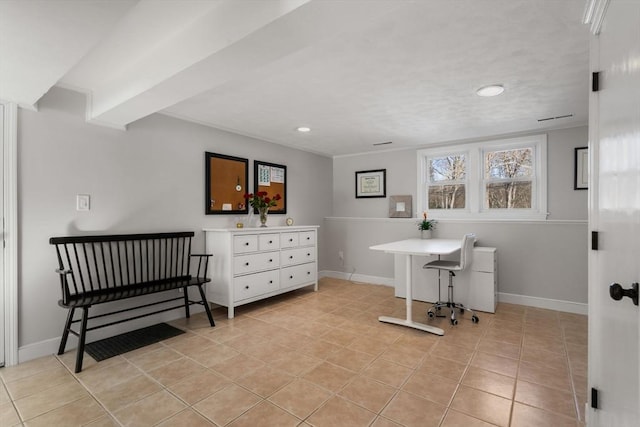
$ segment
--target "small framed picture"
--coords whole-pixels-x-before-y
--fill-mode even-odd
[[[356,186],[356,198],[382,198],[386,197],[386,169],[382,169],[378,170],[360,171],[355,172]]]
[[[390,196],[389,203],[389,218],[412,218],[412,195],[397,195],[395,196]]]
[[[574,190],[584,190],[588,189],[588,168],[589,162],[588,151],[588,147],[575,147],[574,172]]]

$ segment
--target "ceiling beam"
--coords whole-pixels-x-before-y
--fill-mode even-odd
[[[251,2],[224,1],[151,52],[130,66],[127,73],[94,90],[88,112],[88,120],[120,127],[239,78],[325,39],[353,30],[354,26],[364,26],[398,6],[392,2],[374,2],[359,0],[340,2],[312,0]]]

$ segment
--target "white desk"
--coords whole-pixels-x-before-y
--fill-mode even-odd
[[[405,240],[372,246],[368,249],[380,251],[387,253],[405,255],[406,283],[406,319],[402,319],[385,316],[380,316],[378,321],[410,327],[439,335],[445,335],[442,329],[412,321],[412,263],[413,255],[421,256],[430,255],[448,255],[460,250],[461,248],[462,239],[408,239]]]

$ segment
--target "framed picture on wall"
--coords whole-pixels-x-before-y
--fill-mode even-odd
[[[270,214],[287,214],[287,178],[286,173],[287,169],[285,165],[276,164],[272,163],[254,160],[254,192],[258,192],[262,191],[267,192],[270,198],[278,194],[282,197],[273,208],[268,209]],[[257,209],[254,209],[254,213],[258,213]]]
[[[360,171],[355,172],[356,184],[356,198],[376,198],[380,197],[382,198],[386,197],[386,169],[382,169],[378,170]]]
[[[575,147],[574,170],[574,190],[584,190],[588,189],[588,167],[589,163],[588,152],[588,147]]]

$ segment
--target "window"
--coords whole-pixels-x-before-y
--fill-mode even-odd
[[[534,176],[532,154],[534,150],[530,147],[525,148],[484,152],[484,209],[532,209],[532,180]]]
[[[418,211],[431,211],[431,215],[443,218],[501,218],[546,219],[546,134],[527,137],[426,149],[418,151]]]
[[[428,172],[427,181],[428,209],[462,209],[466,207],[466,162],[464,154],[453,155],[427,158]]]

